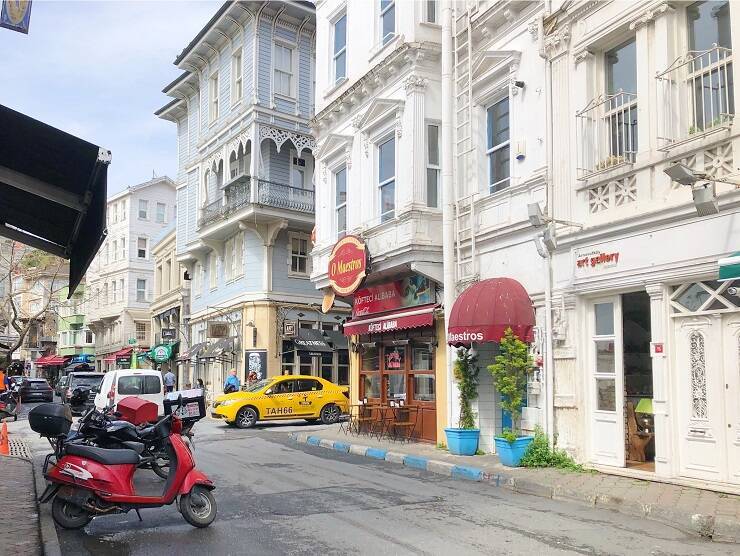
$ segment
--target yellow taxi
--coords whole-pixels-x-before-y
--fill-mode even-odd
[[[348,410],[349,396],[348,387],[336,385],[320,377],[296,375],[264,379],[252,385],[246,390],[218,396],[214,401],[211,416],[241,428],[251,428],[257,421],[270,420],[305,419],[310,422],[320,421],[325,424],[336,423],[341,414],[346,414]]]

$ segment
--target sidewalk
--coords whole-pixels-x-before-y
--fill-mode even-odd
[[[21,456],[0,456],[0,477],[3,487],[3,511],[0,520],[0,554],[23,556],[36,556],[42,554],[39,526],[39,517],[35,493],[36,494],[32,461]]]
[[[396,463],[456,478],[480,481],[495,487],[507,488],[516,492],[615,510],[625,514],[649,518],[669,524],[685,531],[718,541],[740,543],[740,496],[731,495],[687,487],[623,477],[594,472],[575,472],[552,469],[509,468],[501,465],[496,455],[486,455],[469,457],[452,455],[431,445],[418,443],[403,443],[345,434],[336,426],[313,433],[292,433],[291,437],[298,442],[320,446],[338,452],[349,453]]]

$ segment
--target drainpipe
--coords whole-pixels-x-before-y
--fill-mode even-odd
[[[441,64],[442,112],[442,150],[441,173],[443,206],[442,214],[443,230],[443,275],[445,326],[445,343],[449,324],[449,319],[455,296],[454,223],[453,148],[453,37],[452,33],[453,9],[452,0],[443,0],[441,4],[442,8],[442,41]],[[453,426],[452,416],[454,379],[452,371],[452,351],[447,348],[447,426]]]
[[[545,332],[544,336],[545,360],[545,411],[544,428],[548,436],[550,445],[554,445],[555,428],[554,417],[554,369],[552,307],[552,254],[548,251],[544,261],[545,267]],[[545,214],[546,218],[553,218],[553,192],[552,175],[553,153],[552,72],[551,61],[545,52],[544,39],[544,19],[550,12],[550,1],[545,3],[545,12],[539,21],[539,36],[540,44],[539,53],[545,62],[546,145],[546,199]]]

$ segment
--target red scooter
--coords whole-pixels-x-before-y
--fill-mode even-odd
[[[211,492],[215,487],[206,475],[196,469],[191,451],[181,436],[182,422],[173,412],[156,423],[159,434],[164,438],[171,465],[162,496],[141,496],[136,494],[132,479],[140,459],[136,451],[127,449],[106,449],[65,441],[71,425],[71,413],[67,405],[55,404],[43,404],[29,412],[29,422],[33,430],[48,438],[54,447],[54,453],[47,455],[44,465],[44,476],[50,483],[39,499],[41,503],[52,501],[52,515],[57,524],[66,529],[77,529],[85,526],[96,516],[135,511],[141,520],[139,509],[158,507],[171,504],[179,498],[179,510],[187,522],[196,527],[207,527],[214,521],[217,511],[216,502]]]

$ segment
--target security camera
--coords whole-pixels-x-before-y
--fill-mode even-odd
[[[692,188],[692,195],[697,214],[700,216],[707,216],[719,213],[718,201],[714,182],[701,182]]]
[[[528,211],[528,217],[530,224],[534,227],[539,228],[545,226],[548,222],[542,211],[539,203],[534,203],[530,203],[527,205]]]

